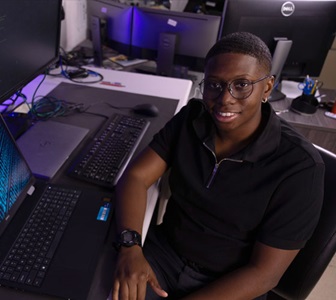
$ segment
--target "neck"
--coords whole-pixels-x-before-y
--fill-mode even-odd
[[[248,131],[244,130],[239,130],[231,132],[216,132],[215,141],[215,150],[217,157],[221,159],[225,157],[228,157],[240,151],[250,144],[259,134],[263,127],[263,123],[261,117],[258,125],[254,127],[251,126]]]

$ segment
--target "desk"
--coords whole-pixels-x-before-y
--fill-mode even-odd
[[[68,80],[61,78],[48,76],[36,95],[45,95],[49,93],[55,96],[60,96],[64,100],[73,101],[71,100],[80,101],[86,99],[75,99],[85,93],[87,97],[93,93],[105,96],[110,90],[112,95],[117,95],[121,99],[126,99],[131,104],[156,101],[159,106],[161,101],[175,101],[174,105],[175,111],[171,111],[170,115],[166,114],[162,106],[159,117],[151,119],[151,125],[146,134],[137,151],[139,152],[151,138],[151,137],[162,125],[163,120],[166,121],[171,118],[174,113],[187,103],[192,85],[191,81],[187,80],[115,71],[89,68],[103,75],[105,84],[97,83],[88,85],[82,84],[69,84]],[[106,299],[108,295],[112,277],[112,244],[110,239],[106,244],[97,267],[93,282],[90,291],[89,299]],[[154,184],[148,192],[147,210],[142,234],[146,234],[157,200],[159,192],[158,184]],[[41,299],[56,299],[53,297],[49,297],[28,293],[23,293],[5,288],[0,288],[0,299],[18,299],[22,300]],[[51,181],[57,183],[62,183],[75,184],[79,186],[88,184],[63,176],[66,169],[66,163]],[[84,115],[74,115],[62,119],[62,122],[79,125],[83,122]],[[30,98],[42,78],[38,78],[24,88],[23,92]],[[101,123],[103,119],[93,115],[88,115],[89,121],[85,120],[91,131]],[[106,113],[112,113],[113,109],[105,107]],[[98,99],[93,99],[94,103]]]
[[[290,110],[292,99],[286,98],[286,99],[278,101],[271,102],[272,107],[277,111],[281,111],[289,108],[288,112],[281,113],[280,116],[287,121],[296,128],[296,129],[313,143],[318,145],[336,154],[336,119],[329,118],[324,115],[325,109],[319,108],[315,114],[309,115],[301,115]],[[336,91],[323,89],[321,91],[322,94],[326,94],[329,101],[336,100]]]
[[[179,99],[179,103],[176,112],[187,103],[190,91],[192,86],[192,82],[188,80],[165,77],[126,72],[90,67],[89,69],[101,74],[104,78],[105,84],[100,83],[102,82],[85,85],[86,86],[101,88],[131,93],[175,99]],[[62,82],[71,82],[63,77],[57,77],[47,76],[47,78],[39,89],[37,95],[46,95],[59,84]],[[28,96],[31,96],[41,80],[41,76],[34,80],[24,88],[22,92],[27,95],[29,100],[31,100]]]
[[[48,76],[39,89],[37,95],[46,95],[53,91],[52,95],[63,100],[78,102],[84,102],[84,99],[80,99],[82,93],[90,93],[90,88],[96,88],[114,91],[118,93],[125,92],[132,95],[136,98],[136,95],[144,95],[137,99],[130,100],[133,105],[137,102],[144,103],[152,101],[151,98],[145,96],[160,97],[165,98],[161,100],[173,99],[177,102],[175,112],[179,111],[187,102],[190,92],[192,86],[192,82],[188,80],[171,78],[158,76],[116,71],[90,67],[90,70],[100,73],[105,78],[102,82],[91,84],[74,84],[74,88],[62,89],[55,88],[62,83],[72,84],[65,78]],[[155,126],[151,126],[148,131],[138,149],[137,154],[139,150],[149,143],[153,134],[162,127],[167,120],[173,115],[171,114],[167,115],[163,107],[160,111],[161,122],[155,121]],[[154,210],[156,202],[158,187],[149,190],[148,205],[148,216],[145,220],[143,234],[145,237],[150,221],[151,215]],[[23,89],[23,93],[27,95],[29,100],[40,82],[42,78],[37,78]],[[68,118],[67,123],[87,126],[87,120],[80,120],[77,118]],[[103,97],[107,94],[95,96],[91,91],[92,99],[91,104],[99,101],[98,97]],[[63,183],[65,177],[59,176],[57,179]],[[96,122],[92,117],[89,122]],[[90,129],[94,128],[95,124],[93,124]],[[122,106],[127,106],[124,102]],[[111,111],[105,107],[106,111]],[[153,124],[155,120],[150,120]],[[70,182],[67,177],[66,182]],[[87,92],[82,89],[87,89]]]

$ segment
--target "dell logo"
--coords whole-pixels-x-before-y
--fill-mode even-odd
[[[289,1],[283,4],[281,8],[281,12],[283,16],[287,17],[293,14],[295,9],[295,7],[294,3],[293,3]]]

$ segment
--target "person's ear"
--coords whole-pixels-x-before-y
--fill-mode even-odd
[[[265,98],[268,98],[272,91],[274,84],[275,79],[274,76],[270,76],[269,79],[267,79],[264,92],[265,96]]]

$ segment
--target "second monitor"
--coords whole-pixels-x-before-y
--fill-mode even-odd
[[[223,12],[223,25],[221,31],[221,36],[238,31],[248,31],[260,37],[268,46],[273,54],[273,67],[280,66],[277,70],[272,70],[272,75],[276,75],[276,83],[284,79],[303,81],[306,76],[315,77],[319,76],[323,66],[325,59],[334,39],[336,30],[336,24],[335,20],[336,12],[336,0],[320,1],[322,0],[293,0],[289,1],[283,0],[226,0]],[[269,100],[278,100],[286,96],[279,94],[275,86],[274,92]]]
[[[132,38],[132,56],[138,58],[156,60],[157,64],[156,74],[166,76],[185,77],[184,74],[176,74],[176,66],[197,71],[203,71],[204,65],[204,59],[208,51],[217,40],[221,21],[221,16],[206,15],[153,9],[142,7],[134,7],[133,15]]]

